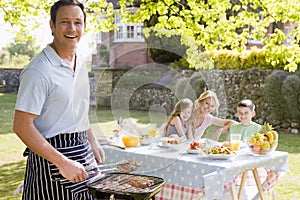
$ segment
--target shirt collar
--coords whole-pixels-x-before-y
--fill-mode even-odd
[[[49,43],[43,51],[47,58],[52,62],[54,66],[58,67],[60,66],[67,67],[69,68],[67,64],[66,64],[64,60],[61,59],[61,58],[50,45]],[[77,61],[76,64],[77,66]]]

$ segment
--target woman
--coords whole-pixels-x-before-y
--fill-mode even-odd
[[[204,92],[203,92],[195,102],[194,105],[193,117],[191,117],[192,130],[193,136],[194,134],[194,139],[200,139],[202,136],[206,128],[213,124],[222,127],[218,132],[220,131],[224,131],[235,121],[231,120],[223,119],[211,115],[211,112],[215,110],[218,112],[219,105],[219,101],[215,93],[216,92],[210,91],[212,90],[208,90]]]

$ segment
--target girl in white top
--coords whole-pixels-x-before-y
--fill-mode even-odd
[[[164,137],[168,137],[171,135],[178,135],[181,139],[185,140],[186,139],[192,139],[191,128],[189,125],[189,120],[191,116],[193,108],[193,103],[190,99],[186,98],[184,98],[179,101],[176,104],[173,111],[170,115],[166,123],[165,122],[165,127],[162,136]]]
[[[219,101],[215,93],[216,92],[210,91],[212,90],[208,90],[204,92],[203,92],[195,102],[194,105],[193,115],[191,118],[192,130],[194,137],[196,140],[201,138],[206,128],[213,124],[222,127],[219,131],[226,131],[230,125],[235,122],[232,120],[222,119],[214,116],[210,114],[214,109],[218,112],[219,105]]]

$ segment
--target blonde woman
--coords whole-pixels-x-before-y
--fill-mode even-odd
[[[223,119],[216,117],[211,114],[212,110],[213,112],[215,109],[218,114],[219,102],[216,93],[210,90],[206,90],[208,91],[203,92],[195,102],[194,105],[193,115],[190,120],[190,122],[192,125],[191,132],[192,130],[193,135],[196,140],[201,138],[206,128],[213,124],[222,127],[219,131],[226,131],[230,125],[234,123],[234,121],[232,120]]]
[[[165,122],[165,127],[162,136],[164,137],[168,137],[172,135],[177,135],[182,139],[192,139],[191,128],[189,124],[189,120],[192,114],[193,107],[193,103],[190,99],[186,98],[184,98],[179,101],[176,104],[166,123]]]

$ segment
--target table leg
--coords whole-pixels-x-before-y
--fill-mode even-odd
[[[235,186],[233,183],[230,188],[230,189],[232,200],[237,200],[236,195],[236,191]]]
[[[242,198],[242,193],[246,178],[246,177],[248,170],[244,171],[242,175],[239,189],[238,194],[238,200],[241,200]]]
[[[259,195],[261,200],[265,200],[266,199],[264,195],[263,190],[259,177],[257,169],[255,168],[256,169],[252,169],[252,170],[254,177],[258,190]]]

